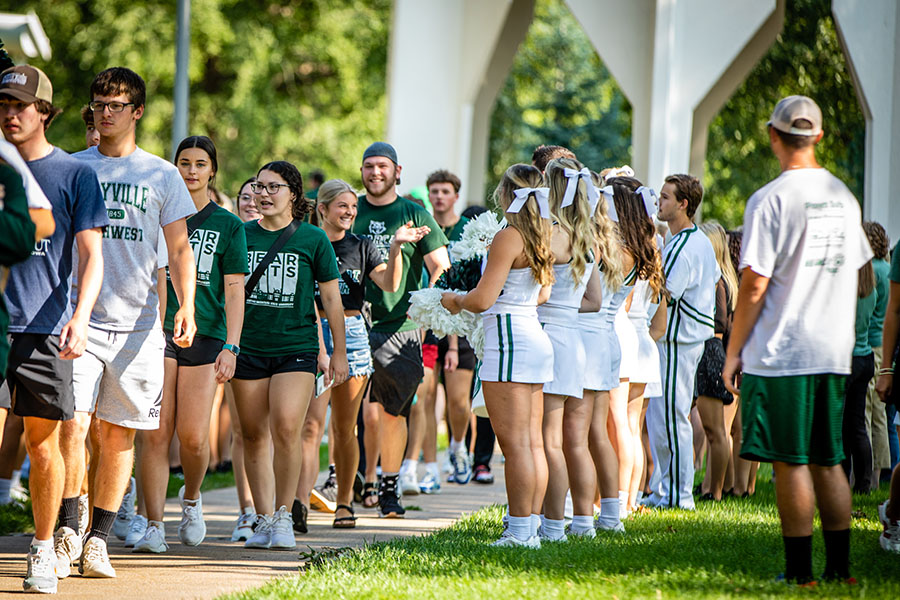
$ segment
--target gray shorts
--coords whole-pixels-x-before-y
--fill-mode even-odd
[[[75,411],[93,413],[100,419],[130,429],[150,430],[158,428],[164,376],[164,359],[165,339],[161,329],[131,332],[120,332],[108,331],[89,326],[87,346],[84,355],[75,360],[73,377],[75,397]]]

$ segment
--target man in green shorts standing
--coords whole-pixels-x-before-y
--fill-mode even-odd
[[[420,333],[416,325],[406,315],[409,305],[409,292],[418,290],[423,264],[429,270],[431,285],[450,264],[446,246],[448,241],[431,215],[416,203],[398,196],[396,190],[401,171],[394,148],[385,142],[375,142],[364,151],[361,169],[362,180],[367,192],[359,198],[358,211],[352,233],[370,237],[386,261],[395,230],[406,223],[415,227],[428,226],[431,231],[417,243],[402,245],[403,274],[398,292],[388,293],[369,282],[365,297],[371,302],[373,323],[370,339],[374,370],[371,380],[370,401],[380,406],[382,484],[379,493],[379,509],[382,517],[402,517],[405,511],[399,501],[398,478],[407,438],[406,420],[418,385],[424,374]]]
[[[756,192],[749,200],[745,212],[740,291],[723,377],[731,392],[738,393],[735,376],[743,370],[740,392],[743,402],[743,459],[773,462],[777,504],[781,520],[786,562],[784,579],[801,585],[812,582],[812,526],[817,503],[820,511],[826,554],[824,580],[849,581],[850,486],[840,464],[843,458],[841,431],[845,380],[851,369],[858,270],[873,256],[861,224],[860,205],[843,183],[817,164],[814,146],[823,138],[821,110],[811,98],[793,95],[779,101],[768,124],[770,145],[781,166],[781,175]]]

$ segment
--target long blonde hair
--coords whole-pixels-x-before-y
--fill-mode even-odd
[[[524,254],[535,280],[543,286],[552,284],[554,280],[553,269],[554,260],[550,246],[552,231],[549,220],[541,218],[539,206],[530,196],[518,213],[507,213],[506,210],[514,199],[514,191],[521,188],[538,188],[543,184],[541,172],[531,165],[515,164],[507,169],[493,194],[494,201],[503,211],[509,225],[517,230],[522,236],[524,244]]]
[[[595,240],[599,253],[597,258],[598,264],[602,264],[601,269],[607,289],[612,292],[617,291],[622,285],[624,281],[623,267],[621,261],[621,251],[614,223],[610,217],[608,203],[605,195],[601,194],[592,219]],[[602,179],[596,172],[592,172],[592,179],[596,187],[601,187]]]
[[[715,221],[708,221],[700,225],[700,229],[709,239],[713,248],[716,260],[722,273],[728,294],[728,301],[731,311],[735,310],[737,304],[738,288],[738,279],[731,259],[726,237],[726,233],[723,227]]]
[[[572,204],[564,208],[560,206],[570,180],[564,174],[565,169],[581,170],[584,166],[573,158],[557,158],[548,163],[545,170],[545,179],[549,189],[549,201],[551,214],[555,217],[562,231],[567,234],[571,253],[570,267],[576,287],[586,271],[588,259],[594,247],[594,232],[590,205],[587,194],[587,186],[594,184],[590,181],[585,181],[579,177],[575,182],[576,188]]]

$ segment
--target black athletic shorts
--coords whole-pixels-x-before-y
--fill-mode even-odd
[[[242,353],[236,359],[235,379],[254,380],[268,378],[280,373],[303,372],[315,375],[317,368],[317,353],[300,353],[274,357],[255,356]]]
[[[22,333],[9,334],[10,348],[6,380],[0,388],[0,407],[12,407],[14,414],[23,417],[34,417],[62,421],[73,418],[75,405],[73,387],[73,361],[59,359],[59,335]]]
[[[473,349],[465,337],[458,337],[458,368],[474,371],[476,364],[476,357]],[[446,353],[449,347],[449,341],[445,336],[438,344],[438,365],[443,366]]]
[[[183,348],[175,344],[173,340],[174,336],[172,332],[166,331],[165,336],[166,343],[164,352],[165,358],[176,359],[178,366],[201,366],[215,363],[218,356],[222,349],[224,342],[215,338],[196,334],[191,347]]]
[[[389,415],[408,417],[417,388],[424,375],[421,338],[419,330],[408,331],[389,333],[371,331],[369,337],[372,354],[374,371],[371,377],[370,401],[380,403]]]

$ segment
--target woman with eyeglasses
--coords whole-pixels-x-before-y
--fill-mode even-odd
[[[166,337],[163,391],[159,429],[140,432],[140,474],[148,521],[139,516],[132,521],[132,539],[136,538],[142,525],[147,525],[141,538],[134,540],[134,551],[160,553],[167,550],[163,517],[169,473],[168,452],[173,434],[177,433],[180,443],[180,457],[186,483],[179,492],[183,513],[177,532],[183,544],[193,546],[200,544],[206,536],[200,488],[209,464],[209,424],[217,385],[230,379],[234,373],[244,315],[243,282],[248,270],[245,233],[240,220],[209,199],[209,186],[218,170],[216,148],[207,136],[191,136],[181,142],[176,153],[175,163],[187,186],[198,212],[187,221],[189,239],[192,246],[197,273],[195,315],[198,331],[191,346],[183,349],[173,342],[173,321],[180,304],[172,284],[168,282],[164,330]]]
[[[234,379],[232,383],[244,444],[245,467],[257,513],[255,531],[245,543],[248,548],[292,549],[296,547],[289,508],[293,502],[301,467],[301,429],[314,388],[316,371],[320,366],[326,379],[339,386],[347,379],[348,371],[342,302],[338,283],[340,276],[334,251],[326,234],[320,229],[305,222],[310,207],[303,193],[302,177],[295,166],[285,161],[275,161],[264,165],[251,185],[261,217],[259,221],[245,223],[251,275],[247,283],[246,316]],[[317,282],[334,349],[329,365],[319,363],[319,344],[314,296]],[[270,433],[275,455],[270,454]]]

